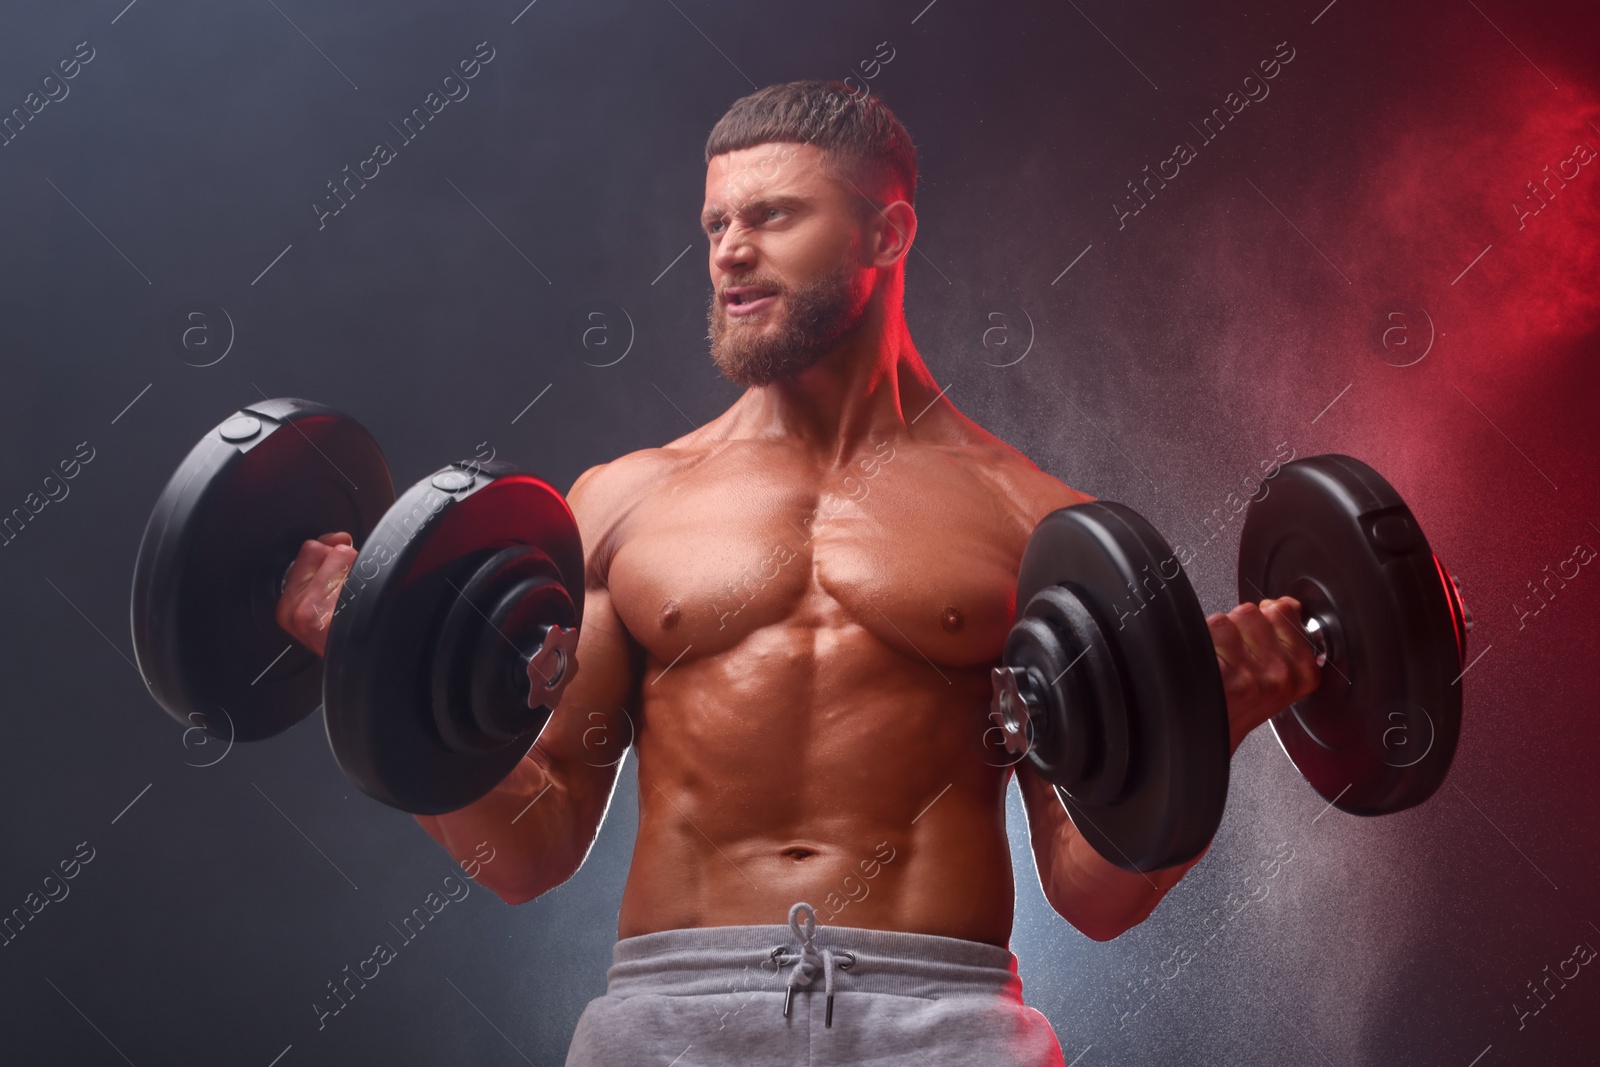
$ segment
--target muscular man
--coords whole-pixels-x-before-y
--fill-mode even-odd
[[[667,1064],[691,1046],[688,1063],[1060,1064],[1063,1056],[1047,1021],[1023,1003],[1009,943],[1015,900],[1003,802],[1012,770],[984,741],[992,670],[1012,620],[1019,558],[1036,523],[1050,511],[1092,498],[1061,483],[963,415],[941,392],[915,348],[902,311],[904,264],[916,234],[914,149],[904,128],[877,98],[850,98],[840,84],[800,82],[769,87],[737,101],[710,133],[702,226],[709,246],[711,355],[724,376],[747,389],[727,411],[688,436],[585,471],[569,492],[588,556],[578,672],[531,751],[495,791],[460,811],[417,821],[459,860],[486,839],[498,856],[478,877],[508,903],[526,902],[573,877],[595,839],[619,773],[615,754],[630,741],[637,755],[639,822],[606,995],[587,1006],[567,1064]],[[1105,861],[1080,838],[1052,787],[1026,769],[1018,774],[1043,895],[1063,918],[1092,939],[1106,941],[1144,920],[1188,868],[1131,874]],[[1224,675],[1233,743],[1316,686],[1317,666],[1291,600],[1246,604],[1208,620]],[[354,552],[339,534],[306,544],[279,613],[285,626],[316,648]]]

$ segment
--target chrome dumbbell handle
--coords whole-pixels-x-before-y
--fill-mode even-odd
[[[553,625],[547,628],[539,648],[528,660],[528,667],[530,683],[529,708],[543,706],[553,708],[558,704],[563,691],[576,675],[578,667],[576,656],[578,633],[576,628]]]
[[[992,670],[991,718],[1002,730],[1004,747],[1010,755],[1020,758],[1027,753],[1035,733],[1032,719],[1038,712],[1039,700],[1023,667],[997,667]]]

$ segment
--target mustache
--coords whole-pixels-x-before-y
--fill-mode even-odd
[[[729,279],[716,289],[716,295],[720,298],[725,298],[726,291],[733,288],[746,287],[757,287],[771,290],[775,293],[782,294],[788,291],[787,287],[775,280],[755,277],[740,279]]]

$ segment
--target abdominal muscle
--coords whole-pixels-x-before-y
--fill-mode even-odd
[[[619,938],[685,927],[782,924],[795,901],[810,903],[822,924],[930,934],[1007,946],[1015,898],[1003,801],[1010,768],[981,743],[988,692],[987,669],[939,667],[901,655],[861,628],[820,633],[775,627],[753,633],[728,652],[648,672],[636,741],[641,819],[619,918]]]

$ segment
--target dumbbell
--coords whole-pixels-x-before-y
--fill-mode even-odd
[[[1270,721],[1285,753],[1317,792],[1338,809],[1357,815],[1385,815],[1421,804],[1440,787],[1452,762],[1460,731],[1467,639],[1474,622],[1461,597],[1459,583],[1431,549],[1415,517],[1394,488],[1366,463],[1346,455],[1330,454],[1295,460],[1281,468],[1268,495],[1251,503],[1241,532],[1238,584],[1240,600],[1290,596],[1301,602],[1304,631],[1323,665],[1321,684],[1313,693]]]
[[[248,405],[206,433],[179,466],[152,509],[134,568],[130,615],[137,664],[153,697],[175,720],[220,739],[250,741],[275,736],[323,707],[329,744],[344,773],[366,794],[409,813],[438,814],[462,807],[493,789],[528,751],[576,670],[576,638],[583,605],[583,551],[575,522],[561,494],[546,483],[502,461],[464,461],[440,468],[396,498],[388,466],[371,434],[346,415],[310,401],[284,398]],[[303,542],[334,531],[347,531],[360,549],[339,595],[322,660],[290,637],[274,619],[288,569]]]
[[[1095,501],[1054,511],[1037,525],[1024,552],[1017,585],[1017,616],[994,674],[991,713],[1006,749],[1054,784],[1081,835],[1108,861],[1129,871],[1150,871],[1187,862],[1202,853],[1220,825],[1229,774],[1229,728],[1222,680],[1203,610],[1171,547],[1139,513],[1115,502]],[[1268,496],[1252,501],[1241,534],[1239,584],[1241,602],[1291,596],[1301,601],[1306,638],[1317,651],[1323,674],[1316,692],[1272,719],[1273,730],[1297,768],[1330,804],[1360,815],[1386,814],[1421,803],[1440,786],[1453,757],[1461,720],[1461,680],[1470,620],[1456,583],[1432,552],[1414,517],[1393,487],[1367,465],[1349,456],[1323,454],[1283,465]]]

